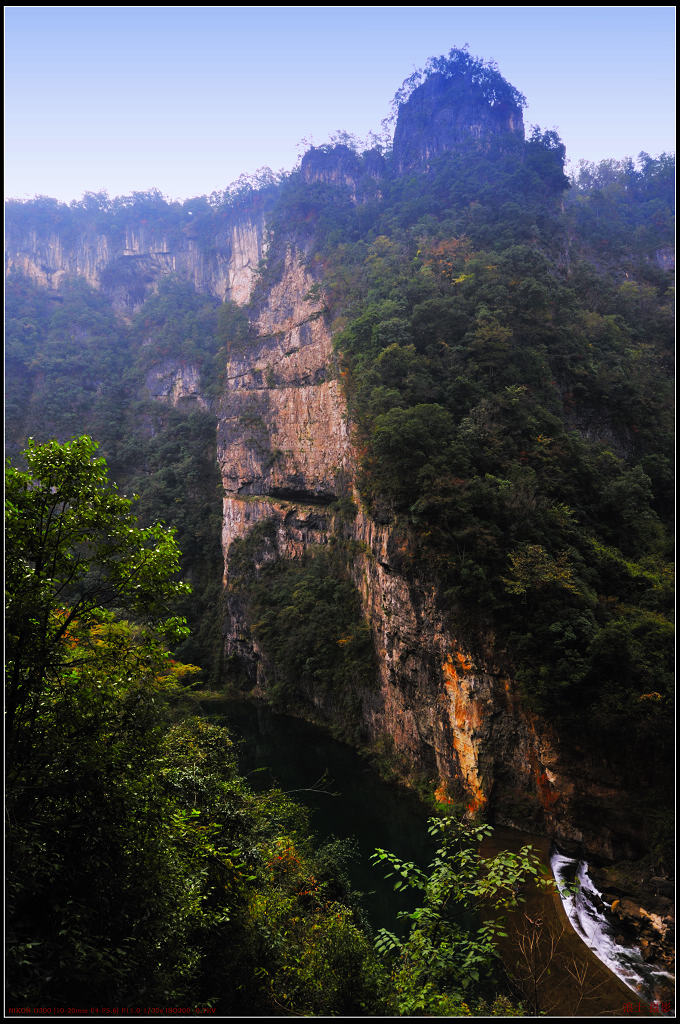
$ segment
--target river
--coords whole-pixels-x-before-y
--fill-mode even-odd
[[[390,850],[406,860],[427,865],[434,848],[427,834],[427,818],[431,812],[408,789],[385,782],[370,765],[349,746],[336,741],[324,730],[296,718],[275,713],[262,703],[234,700],[206,705],[205,710],[212,717],[222,717],[235,738],[240,739],[238,754],[240,770],[254,789],[261,790],[276,785],[310,809],[312,829],[322,838],[355,839],[358,855],[350,866],[349,873],[353,887],[364,894],[362,902],[369,922],[374,927],[400,928],[396,916],[398,910],[414,908],[409,894],[395,894],[392,886],[370,862],[370,857],[377,846]]]
[[[425,825],[432,812],[411,791],[383,780],[371,765],[352,748],[333,739],[326,730],[286,715],[278,714],[262,703],[236,700],[210,701],[201,706],[204,714],[224,721],[237,741],[240,770],[256,790],[276,785],[306,805],[310,812],[312,827],[321,839],[354,839],[358,853],[349,870],[352,885],[363,894],[362,902],[370,925],[403,933],[404,923],[396,921],[398,910],[414,909],[414,893],[394,893],[392,885],[369,860],[377,846],[426,868],[434,850]],[[552,1016],[580,1016],[655,1015],[668,1007],[651,1004],[652,990],[639,976],[641,959],[632,951],[619,949],[615,956],[603,936],[605,922],[589,911],[587,933],[577,919],[574,907],[579,907],[584,918],[584,896],[561,901],[557,893],[531,892],[524,906],[509,918],[510,937],[501,950],[507,968],[521,980],[525,998],[533,999],[533,1008]],[[531,843],[547,866],[551,860],[556,877],[562,878],[567,869],[547,838],[498,827],[481,849],[486,857]],[[612,972],[620,968],[622,960],[625,981]]]

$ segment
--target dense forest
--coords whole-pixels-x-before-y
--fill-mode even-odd
[[[383,929],[372,944],[358,894],[352,892],[345,869],[352,849],[338,840],[321,846],[313,840],[304,810],[278,789],[255,794],[237,770],[234,746],[226,729],[187,713],[190,680],[201,670],[172,658],[166,646],[187,632],[186,619],[173,614],[175,599],[190,589],[177,579],[179,553],[172,528],[139,526],[130,500],[120,496],[93,441],[85,436],[66,442],[30,443],[24,453],[26,472],[7,465],[7,709],[8,993],[10,1004],[67,1008],[188,1005],[228,1014],[389,1014],[514,1012],[495,942],[505,934],[499,909],[516,905],[524,884],[548,884],[530,847],[484,859],[477,846],[490,827],[432,817],[431,829],[439,844],[428,873],[380,849],[375,861],[422,896],[404,940]],[[321,588],[326,584],[317,566],[313,572]]]
[[[230,597],[242,609],[269,670],[271,702],[296,711],[311,692],[332,694],[343,736],[356,738],[357,692],[376,678],[376,653],[351,573],[350,525],[359,499],[373,523],[389,526],[406,576],[431,580],[443,616],[465,633],[470,647],[508,667],[530,712],[603,752],[645,814],[641,850],[656,874],[672,871],[673,663],[673,276],[667,265],[673,245],[674,159],[669,155],[581,165],[569,180],[559,135],[535,128],[462,139],[421,166],[403,167],[391,150],[363,152],[348,140],[311,151],[306,160],[351,171],[352,181],[265,174],[214,195],[172,204],[155,192],[111,200],[103,193],[67,205],[43,198],[6,206],[7,240],[44,227],[66,242],[93,231],[112,237],[139,223],[168,237],[209,246],[223,222],[245,208],[266,214],[269,241],[249,307],[220,301],[170,274],[150,292],[133,264],[111,270],[99,291],[74,276],[49,290],[13,270],[6,284],[7,711],[8,999],[15,1005],[190,1005],[228,1014],[509,1015],[531,1008],[529,993],[499,960],[500,911],[520,900],[522,887],[541,876],[532,851],[485,861],[477,847],[488,826],[458,820],[453,807],[430,822],[438,853],[427,870],[381,851],[375,861],[421,899],[402,938],[370,929],[347,876],[347,848],[314,840],[304,810],[278,790],[256,794],[239,774],[229,732],[191,714],[191,692],[244,686],[237,664],[225,657],[221,482],[215,455],[227,352],[249,349],[257,305],[280,277],[286,249],[294,242],[322,297],[357,454],[357,490],[335,501],[336,541],[291,560],[272,559],[271,525],[261,524],[231,550]],[[394,109],[438,78],[481,95],[491,110],[523,107],[523,97],[490,66],[455,50],[403,84]],[[153,371],[170,359],[199,369],[201,401],[159,402],[149,389]],[[116,313],[106,292],[124,286],[138,299],[131,316]]]

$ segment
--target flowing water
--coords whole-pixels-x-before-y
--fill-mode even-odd
[[[358,853],[349,870],[351,884],[364,895],[362,902],[370,924],[403,933],[405,925],[397,920],[397,911],[414,909],[414,893],[394,893],[393,886],[369,860],[376,847],[382,847],[425,868],[433,855],[433,846],[427,834],[427,818],[433,813],[412,792],[384,781],[373,768],[350,747],[331,738],[325,730],[295,718],[275,713],[264,704],[235,699],[203,704],[203,713],[224,721],[238,741],[240,771],[257,790],[276,784],[309,808],[312,827],[321,839],[353,839]],[[587,867],[551,851],[550,839],[498,827],[481,848],[486,857],[530,843],[552,869],[559,884],[571,881],[578,875],[582,889],[576,897],[534,891],[523,906],[508,919],[510,937],[501,950],[505,964],[516,978],[521,978],[524,995],[531,989],[538,1011],[554,1016],[649,1015],[651,999],[658,998],[658,980],[644,963],[638,951],[617,946],[608,925],[592,900],[596,892],[587,874]]]
[[[632,946],[625,946],[617,942],[612,926],[600,909],[602,905],[602,896],[589,877],[587,863],[554,852],[551,858],[550,865],[561,892],[564,909],[574,929],[596,956],[638,996],[648,1004],[668,1002],[672,988],[673,976],[645,962],[639,948]],[[574,894],[568,891],[565,886],[578,881],[578,891]]]

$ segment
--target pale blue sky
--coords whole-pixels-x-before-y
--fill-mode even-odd
[[[339,129],[361,136],[378,129],[402,80],[429,58],[468,44],[472,55],[497,62],[501,74],[528,98],[525,122],[559,130],[572,162],[675,150],[674,7],[5,7],[5,195],[22,198],[42,193],[67,201],[104,188],[111,196],[156,187],[172,199],[209,193],[262,166],[290,170],[295,164],[303,138],[320,145]]]

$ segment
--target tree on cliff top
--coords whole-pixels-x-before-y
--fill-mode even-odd
[[[415,90],[434,74],[438,74],[449,80],[456,79],[463,83],[481,90],[484,97],[490,105],[495,106],[502,103],[508,103],[523,109],[527,103],[525,96],[514,87],[501,75],[495,62],[491,61],[486,62],[470,55],[467,45],[462,48],[452,48],[447,55],[430,58],[423,68],[418,69],[405,79],[392,100],[391,111],[387,121],[395,120],[400,106],[406,103]]]

